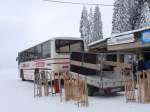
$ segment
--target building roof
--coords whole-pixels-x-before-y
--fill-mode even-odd
[[[90,47],[100,43],[105,41],[109,38],[104,38],[93,42],[89,44],[88,43],[88,47]]]
[[[93,42],[89,44],[88,43],[88,47],[92,47],[93,46],[101,43],[105,41],[107,41],[107,39],[120,36],[130,34],[137,32],[138,32],[150,29],[150,27],[145,27],[147,28],[143,28],[135,30],[125,32],[121,33],[114,34],[109,37],[98,40]]]
[[[39,43],[33,46],[29,47],[26,49],[19,51],[22,52],[29,49],[41,44],[46,42],[49,41],[58,39],[67,40],[84,40],[82,38],[76,37],[67,37],[61,36],[63,37],[53,37],[45,41]]]
[[[150,29],[150,27],[144,27],[146,28],[142,28],[135,30],[133,30],[121,33],[118,33],[110,36],[110,38],[116,37],[124,35],[131,34],[133,33],[142,31]]]
[[[116,43],[118,44],[108,45],[107,48],[109,50],[120,50],[135,51],[136,49],[150,47],[150,43],[147,43],[143,44],[140,39],[137,38],[141,38],[140,37],[139,33],[147,30],[150,30],[150,27],[145,27],[147,28],[143,28],[139,29],[126,32],[117,34],[111,36],[110,41],[111,39],[113,43],[115,41],[113,39],[119,40],[117,38],[128,35],[133,34],[134,34],[134,37],[136,37],[136,41],[135,41],[131,39],[131,41],[130,42],[126,41],[123,42],[125,43],[117,43],[117,40]]]

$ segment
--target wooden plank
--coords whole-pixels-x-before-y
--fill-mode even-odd
[[[87,68],[96,70],[100,70],[99,65],[98,64],[84,63],[83,63],[79,61],[75,61],[71,60],[71,64],[74,65]]]
[[[101,61],[102,64],[111,66],[115,66],[123,68],[129,68],[130,69],[131,68],[131,64],[127,64],[118,62],[108,61]]]
[[[83,63],[79,61],[75,61],[71,60],[71,64],[74,65],[87,68],[96,70],[100,70],[100,64],[95,64],[87,63]],[[127,64],[118,62],[108,61],[99,61],[99,63],[101,63],[103,65],[114,66],[122,68],[129,68],[130,69],[131,68],[131,64]]]
[[[109,51],[120,50],[124,50],[131,49],[129,50],[133,49],[131,50],[139,48],[143,47],[141,48],[145,47],[149,47],[150,45],[149,43],[145,44],[143,44],[139,41],[130,43],[125,44],[115,45],[108,45],[107,48]]]

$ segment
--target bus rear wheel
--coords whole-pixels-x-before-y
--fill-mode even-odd
[[[88,86],[88,96],[93,96],[94,92],[94,87],[89,85]]]

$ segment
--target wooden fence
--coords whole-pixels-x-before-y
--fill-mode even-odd
[[[144,71],[139,71],[136,75],[136,80],[133,76],[133,74],[131,74],[127,76],[126,75],[124,76],[125,78],[124,77],[125,81],[125,92],[126,100],[127,102],[132,101],[134,101],[140,103],[150,103],[150,70],[142,70]]]
[[[64,85],[65,95],[65,99],[66,101],[73,100],[77,102],[78,106],[80,105],[80,104],[84,106],[88,106],[88,95],[87,84],[86,79],[82,80],[81,80],[79,76],[75,76],[69,75],[65,74],[67,75],[64,75]]]

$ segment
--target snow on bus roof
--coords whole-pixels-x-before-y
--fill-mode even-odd
[[[66,39],[71,40],[69,39],[80,40],[84,40],[82,38],[78,37],[67,37],[63,36],[65,37],[53,37],[49,40],[58,39]]]
[[[67,37],[63,36],[61,37],[53,37],[45,41],[39,43],[26,49],[20,51],[19,53],[25,51],[34,47],[41,44],[51,40],[62,39],[63,40],[67,39],[65,40],[84,40],[82,38],[78,37],[69,37],[65,36]]]
[[[150,29],[150,27],[144,27],[146,28],[142,28],[135,30],[129,31],[121,33],[114,34],[109,37],[98,40],[93,42],[89,44],[88,43],[88,47],[95,45],[104,41],[110,38],[112,38],[120,36],[129,34],[142,31]]]

